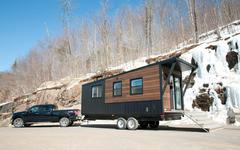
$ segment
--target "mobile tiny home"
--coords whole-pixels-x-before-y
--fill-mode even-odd
[[[183,96],[185,92],[186,88],[183,89],[182,78],[182,71],[188,70],[192,70],[190,76],[191,78],[192,73],[196,67],[193,65],[177,57],[172,57],[172,58],[159,62],[129,71],[82,85],[82,106],[81,110],[82,114],[86,120],[107,119],[117,119],[117,126],[119,129],[123,129],[127,128],[133,130],[140,126],[141,128],[145,128],[149,127],[154,128],[158,127],[160,120],[173,120],[180,119],[183,114],[184,106]],[[184,87],[187,87],[188,82]]]

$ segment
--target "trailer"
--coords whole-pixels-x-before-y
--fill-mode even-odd
[[[183,117],[184,105],[183,97],[196,66],[176,57],[173,57],[166,60],[158,62],[139,68],[112,76],[97,80],[93,82],[82,85],[82,99],[81,112],[84,117],[84,120],[113,120],[117,119],[117,128],[120,129],[136,130],[138,127],[143,128],[157,128],[159,125],[159,121],[164,120],[174,120],[181,119],[181,115]],[[182,77],[182,71],[191,70],[188,81],[183,86]]]

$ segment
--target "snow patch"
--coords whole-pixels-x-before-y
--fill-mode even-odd
[[[113,67],[109,67],[108,70],[112,70],[123,69],[124,71],[128,71],[133,69],[142,67],[148,65],[145,61],[146,59],[146,57],[144,57],[131,61],[128,62],[120,65],[118,66]]]

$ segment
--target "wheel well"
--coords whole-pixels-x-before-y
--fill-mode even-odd
[[[20,118],[24,121],[23,117],[21,116],[17,116],[12,119],[13,121],[18,118]]]
[[[70,120],[69,116],[63,116],[59,117],[58,121],[59,121],[63,118],[68,118],[71,122],[71,118]]]

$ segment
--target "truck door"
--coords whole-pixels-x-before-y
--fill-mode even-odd
[[[39,122],[40,120],[41,115],[40,112],[40,106],[34,106],[30,108],[27,113],[25,120],[27,122]]]
[[[40,110],[40,117],[42,122],[51,122],[52,120],[52,116],[53,106],[49,105],[45,105],[47,106],[42,106]]]

